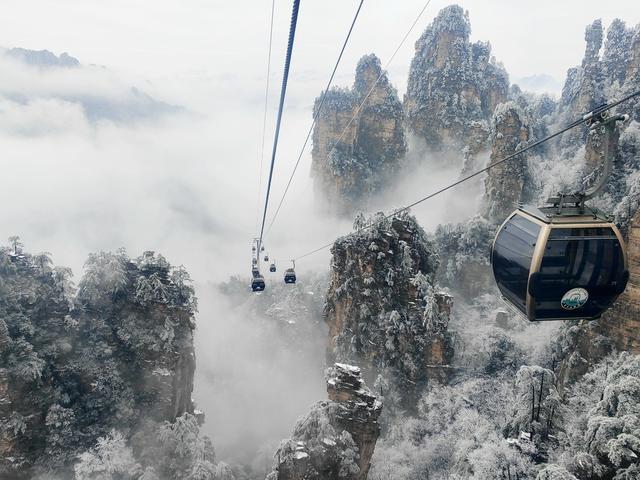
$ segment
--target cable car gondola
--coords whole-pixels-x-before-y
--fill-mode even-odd
[[[492,254],[492,265],[495,278],[502,295],[532,321],[599,318],[624,290],[629,277],[626,254],[622,237],[616,226],[600,214],[592,215],[554,215],[553,207],[522,207],[515,211],[501,227],[495,239]]]
[[[251,285],[251,288],[253,292],[264,291],[265,289],[265,284],[264,279],[259,273],[258,275],[253,277]]]
[[[295,284],[296,282],[296,277],[295,270],[292,268],[287,268],[285,272],[284,278],[284,282],[288,284]]]
[[[270,266],[269,270],[272,274],[273,273],[277,271],[276,264],[274,263],[273,262]]]
[[[268,262],[269,261],[269,257],[268,254],[264,256],[264,262]]]
[[[604,175],[595,186],[582,193],[569,195],[561,194],[548,200],[549,206],[543,207],[522,206],[512,213],[499,228],[494,241],[491,257],[492,268],[497,285],[504,298],[532,321],[580,319],[598,319],[625,289],[629,277],[627,255],[622,237],[618,229],[606,214],[585,205],[584,201],[594,196],[605,184],[611,165],[611,159],[606,156]],[[615,120],[624,120],[623,115],[608,119],[602,119],[600,124],[608,129],[603,138],[608,139],[615,126]],[[602,150],[608,151],[606,144]]]
[[[284,278],[284,282],[287,284],[295,284],[297,279],[296,277],[295,268],[295,260],[291,260],[292,264],[292,267],[285,270]]]

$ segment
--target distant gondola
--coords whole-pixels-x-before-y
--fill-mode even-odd
[[[269,271],[273,273],[277,271],[276,264],[274,263],[273,262],[270,266]]]
[[[253,277],[251,285],[252,292],[263,291],[265,290],[265,284],[264,279],[261,275],[257,274],[259,275]]]
[[[285,272],[284,278],[284,282],[288,284],[295,284],[296,282],[296,276],[294,268],[287,268]]]

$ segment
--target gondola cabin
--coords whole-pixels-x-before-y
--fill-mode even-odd
[[[629,277],[627,259],[623,240],[617,227],[603,215],[597,212],[592,214],[556,215],[555,207],[521,207],[510,215],[497,232],[492,249],[491,260],[494,275],[499,289],[506,300],[527,316],[530,321],[581,319],[598,319],[625,289]]]
[[[296,277],[295,270],[292,268],[287,268],[285,272],[284,278],[284,282],[288,284],[295,284],[296,282]]]
[[[263,291],[265,290],[265,284],[264,279],[261,275],[257,274],[259,275],[253,277],[251,285],[252,292]]]
[[[277,271],[276,264],[274,263],[273,262],[270,266],[269,270],[273,273]]]

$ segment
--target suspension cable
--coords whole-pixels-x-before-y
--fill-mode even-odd
[[[336,62],[327,84],[323,92],[317,109],[313,117],[313,120],[307,134],[292,172],[289,178],[283,194],[276,210],[267,229],[267,234],[269,233],[279,213],[292,181],[305,150],[323,106],[328,92],[330,88],[346,47],[349,40],[364,1],[365,0],[361,0],[356,11]]]
[[[640,95],[640,89],[620,99],[608,104],[601,105],[592,111],[585,114],[578,120],[577,120],[558,131],[540,140],[536,141],[498,161],[490,164],[486,167],[479,170],[424,197],[387,215],[380,219],[358,228],[352,232],[341,237],[346,238],[368,229],[374,227],[391,218],[417,205],[459,185],[495,167],[511,160],[519,156],[523,153],[536,147],[576,127],[589,121],[598,115],[603,113],[639,95]],[[294,258],[293,260],[299,260],[332,246],[336,241],[332,241],[306,253]]]
[[[267,65],[266,83],[264,101],[264,106],[263,121],[261,146],[259,154],[260,158],[259,180],[258,189],[258,194],[256,202],[256,213],[255,228],[257,232],[259,222],[260,204],[260,199],[262,192],[262,180],[263,174],[264,152],[265,143],[268,105],[268,99],[270,83],[270,70],[272,50],[273,29],[274,21],[275,0],[272,0],[269,34],[269,41]]]
[[[281,123],[289,73],[294,42],[299,8],[300,0],[293,0],[292,13],[289,34],[281,91],[273,146],[268,180],[262,221],[258,243],[258,256],[262,243],[271,187],[276,156]]]

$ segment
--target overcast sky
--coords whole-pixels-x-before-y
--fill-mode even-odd
[[[107,2],[92,0],[4,0],[0,32],[0,45],[69,52],[86,63],[95,63],[128,70],[152,80],[168,77],[263,75],[270,0],[229,1],[211,0],[111,0]],[[584,26],[598,17],[607,24],[616,16],[632,24],[640,23],[640,9],[636,0],[541,0],[534,2],[503,0],[462,0],[457,2],[470,11],[473,39],[489,40],[497,57],[514,78],[543,73],[562,79],[567,68],[578,62],[584,49],[583,38]],[[325,78],[358,2],[354,0],[301,0],[298,36],[293,65],[293,75],[309,80]],[[423,5],[425,0],[366,0],[340,72],[350,78],[356,59],[366,52],[375,52],[385,62]],[[452,2],[433,0],[390,70],[404,76],[413,52],[413,42],[439,10]],[[279,73],[282,64],[278,60],[282,52],[290,15],[290,0],[276,0],[275,51],[275,69]]]

